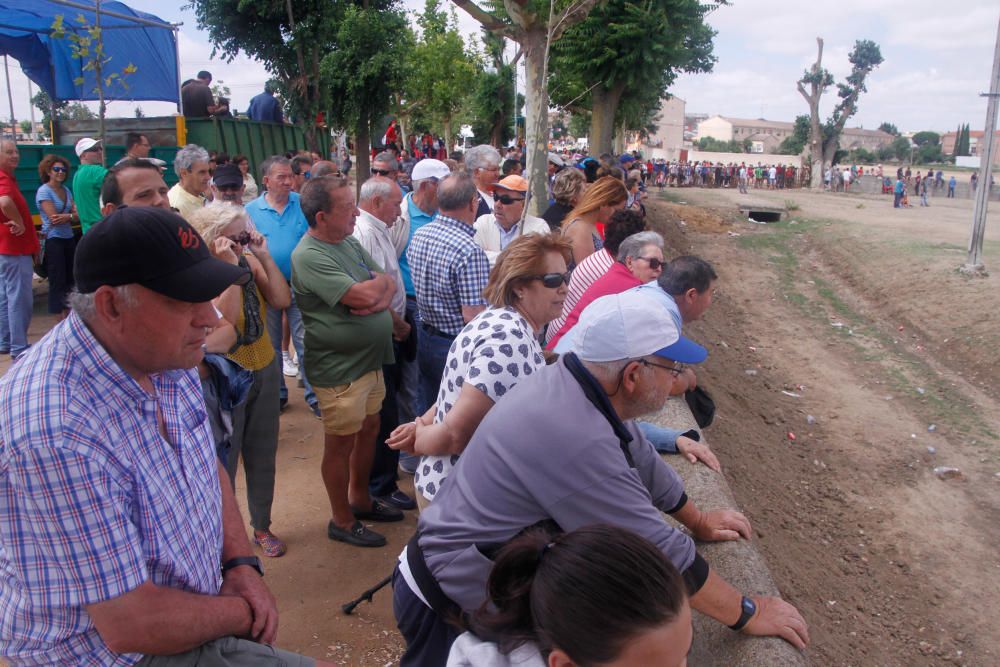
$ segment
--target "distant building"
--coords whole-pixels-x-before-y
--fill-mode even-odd
[[[637,135],[627,146],[630,150],[639,150],[645,158],[675,160],[681,159],[681,152],[684,147],[685,109],[686,101],[676,96],[672,96],[662,100],[653,122],[657,129],[655,133],[646,136],[640,140]]]
[[[953,155],[957,138],[957,132],[947,132],[941,136],[942,153],[947,156]],[[971,156],[979,156],[979,147],[984,135],[983,131],[969,131],[969,150]],[[994,163],[1000,162],[1000,131],[997,131],[994,136],[993,151]]]
[[[697,138],[711,137],[726,142],[733,140],[750,141],[750,153],[775,153],[785,139],[794,133],[794,123],[761,119],[743,119],[716,115],[699,122],[697,129]],[[847,150],[862,148],[873,151],[893,141],[893,136],[880,130],[868,130],[860,128],[845,128],[840,137],[840,148]]]

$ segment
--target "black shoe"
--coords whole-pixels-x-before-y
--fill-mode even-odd
[[[411,510],[416,509],[417,505],[415,500],[401,490],[398,489],[388,495],[384,496],[379,496],[377,499],[385,504],[400,510]]]
[[[349,530],[342,529],[331,521],[328,523],[328,538],[334,540],[361,547],[381,547],[386,545],[386,540],[384,536],[367,528],[359,521],[355,521]]]
[[[286,397],[284,398],[280,398],[279,401],[279,412],[283,412],[287,409],[288,405],[288,398]]]
[[[352,507],[352,511],[356,519],[378,522],[395,522],[403,520],[404,514],[400,511],[377,499],[372,499],[372,506],[370,511],[362,511]]]
[[[322,420],[322,416],[320,407],[319,407],[318,403],[314,403],[309,405],[310,408],[316,419]]]

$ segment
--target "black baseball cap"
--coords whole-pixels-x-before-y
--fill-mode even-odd
[[[75,283],[78,291],[85,294],[93,292],[103,285],[117,286],[135,283],[176,300],[192,303],[208,302],[233,284],[245,284],[250,278],[250,271],[212,257],[206,243],[190,224],[173,211],[157,207],[120,207],[89,229],[78,244],[74,264]]]
[[[239,187],[243,185],[244,181],[242,173],[237,165],[227,163],[216,167],[213,174],[213,183],[217,188],[230,187]]]

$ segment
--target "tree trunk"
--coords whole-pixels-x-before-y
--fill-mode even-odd
[[[446,115],[443,120],[444,136],[446,144],[446,151],[448,156],[450,157],[454,144],[452,132],[452,119],[450,115]]]
[[[358,123],[356,128],[355,147],[355,167],[356,195],[360,197],[360,187],[367,178],[370,172],[370,160],[371,156],[370,135],[370,126],[368,118],[362,118]]]
[[[525,61],[526,88],[525,95],[525,146],[527,161],[525,174],[531,185],[531,198],[527,210],[529,214],[539,216],[548,206],[547,184],[548,104],[547,82],[544,76],[544,63],[547,32],[544,27],[537,27],[526,31],[521,44]]]
[[[611,153],[613,149],[615,116],[624,90],[624,84],[617,84],[609,90],[600,84],[591,91],[592,99],[592,105],[591,124],[589,138],[589,152],[593,155],[598,155],[602,153]]]

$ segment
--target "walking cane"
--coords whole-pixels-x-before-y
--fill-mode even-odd
[[[363,601],[373,602],[373,595],[391,582],[392,576],[390,574],[373,587],[365,591],[357,598],[348,603],[342,605],[342,610],[345,615],[351,615],[354,609]]]

